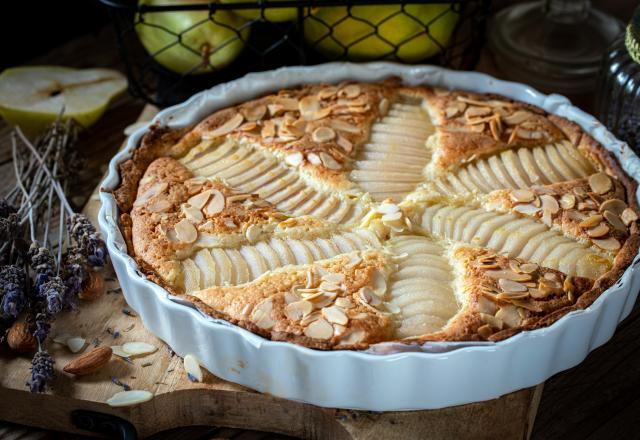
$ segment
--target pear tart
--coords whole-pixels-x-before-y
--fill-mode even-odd
[[[527,104],[496,96],[400,85],[397,81],[302,86],[217,111],[197,124],[183,129],[151,128],[130,160],[120,165],[121,185],[113,191],[121,211],[120,224],[131,254],[148,276],[174,294],[186,297],[205,313],[223,319],[270,339],[288,341],[319,349],[362,349],[376,342],[395,341],[417,343],[429,341],[501,340],[519,332],[551,324],[567,312],[586,307],[619,278],[639,249],[635,184],[621,169],[614,157],[575,124]]]

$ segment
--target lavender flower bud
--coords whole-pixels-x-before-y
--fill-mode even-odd
[[[28,384],[31,392],[43,392],[45,388],[46,382],[51,380],[55,377],[54,366],[54,359],[45,351],[38,351],[33,357],[31,369],[31,379]]]
[[[40,287],[39,293],[41,298],[45,299],[47,313],[53,315],[61,312],[65,305],[66,293],[66,287],[60,277],[52,277]]]
[[[90,265],[100,267],[104,266],[106,260],[107,254],[106,246],[87,217],[81,214],[73,214],[68,220],[67,227],[70,234],[76,242],[86,257]]]
[[[0,268],[0,292],[1,296],[0,309],[0,317],[7,319],[10,317],[16,318],[25,305],[26,299],[25,293],[26,275],[24,271],[21,267],[13,265],[8,265]]]
[[[0,242],[3,243],[7,241],[13,240],[19,236],[20,229],[18,219],[18,215],[15,213],[11,213],[4,217],[0,217]]]
[[[69,297],[75,299],[82,290],[84,282],[87,277],[86,267],[87,263],[87,260],[78,246],[69,246],[63,258],[63,268],[62,272],[64,281],[67,288],[67,293]]]
[[[35,284],[36,288],[39,290],[43,284],[47,282],[55,273],[55,261],[49,249],[41,246],[35,241],[31,243],[28,253],[29,261],[32,270],[36,273]]]
[[[41,347],[48,336],[51,326],[49,319],[47,315],[43,313],[38,313],[35,318],[35,321],[33,325],[35,328],[32,334],[37,340]]]

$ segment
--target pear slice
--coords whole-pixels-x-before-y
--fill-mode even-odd
[[[126,89],[127,81],[121,73],[107,69],[77,69],[55,66],[30,66],[5,69],[0,76],[0,114],[12,125],[19,125],[26,134],[35,135],[55,120],[64,108],[63,118],[73,118],[84,127],[88,127],[99,119],[112,99]]]

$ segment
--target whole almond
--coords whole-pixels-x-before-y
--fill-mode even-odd
[[[7,340],[8,345],[15,351],[19,353],[30,353],[35,351],[37,342],[36,340],[29,330],[29,324],[21,320],[21,322],[15,322],[8,331]]]
[[[89,272],[88,278],[83,285],[83,290],[78,294],[79,298],[85,300],[92,301],[102,296],[106,292],[106,288],[104,279],[100,273],[94,272]]]
[[[69,373],[79,376],[93,373],[97,371],[107,364],[111,357],[112,353],[111,347],[105,346],[100,346],[78,357],[73,360],[63,368],[63,371]]]

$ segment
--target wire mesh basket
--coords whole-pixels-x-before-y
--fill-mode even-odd
[[[413,2],[381,0],[220,0],[213,2],[206,0],[100,0],[108,7],[117,32],[118,42],[127,71],[131,93],[161,107],[180,102],[198,91],[254,71],[268,70],[286,65],[307,65],[336,60],[366,61],[375,60],[437,64],[456,69],[470,69],[475,66],[484,42],[484,32],[492,0],[427,0]]]

